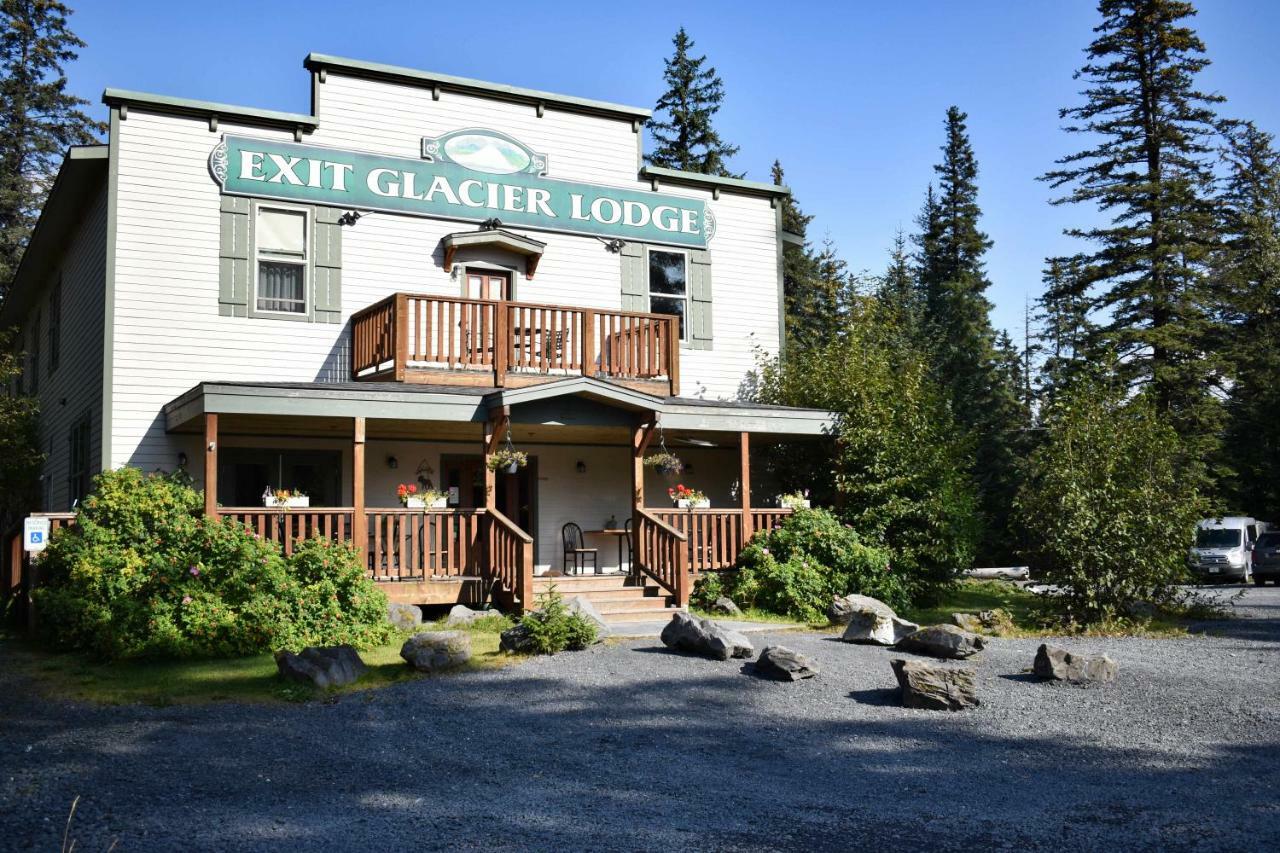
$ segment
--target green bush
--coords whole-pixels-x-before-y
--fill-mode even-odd
[[[75,526],[57,535],[40,560],[45,583],[36,592],[44,635],[57,646],[82,649],[108,659],[143,657],[224,657],[345,642],[366,648],[389,638],[385,597],[366,577],[356,553],[348,546],[319,541],[299,542],[293,556],[284,559],[277,544],[262,539],[240,523],[196,516],[203,499],[181,476],[145,475],[133,467],[102,473],[78,512]]]
[[[553,584],[540,598],[539,609],[526,613],[520,623],[527,633],[532,650],[536,653],[550,655],[566,650],[581,650],[595,642],[597,637],[597,626],[589,619],[577,613],[571,613]]]
[[[824,509],[808,509],[790,514],[779,528],[756,536],[740,555],[735,571],[704,574],[695,586],[692,600],[696,606],[707,607],[723,594],[742,607],[753,608],[806,621],[820,621],[832,598],[854,592],[873,596],[896,608],[907,605],[907,590],[899,574],[892,571],[888,550],[863,544],[855,531]]]

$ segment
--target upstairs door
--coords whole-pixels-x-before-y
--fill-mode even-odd
[[[467,298],[491,301],[505,301],[511,299],[511,280],[510,273],[479,269],[467,269]]]

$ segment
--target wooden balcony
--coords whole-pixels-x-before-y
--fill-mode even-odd
[[[664,397],[679,394],[679,319],[670,315],[428,295],[397,293],[353,315],[351,326],[352,378],[363,380],[515,387],[571,376],[594,376]]]

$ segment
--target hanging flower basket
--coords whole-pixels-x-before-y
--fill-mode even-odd
[[[510,447],[498,449],[488,460],[487,465],[489,469],[496,472],[500,471],[510,474],[516,474],[520,468],[527,466],[529,456],[525,452],[517,451]]]
[[[655,468],[662,475],[674,476],[680,474],[684,468],[683,461],[675,455],[665,450],[643,458],[643,466]]]

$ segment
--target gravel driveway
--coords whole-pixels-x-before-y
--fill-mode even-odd
[[[1176,640],[1071,640],[1069,648],[1108,652],[1120,662],[1120,680],[1109,688],[1083,689],[1034,683],[1020,672],[1031,664],[1037,641],[995,640],[977,663],[982,708],[959,715],[897,708],[888,650],[844,645],[819,634],[754,635],[757,648],[776,639],[818,659],[821,676],[795,685],[764,682],[744,672],[741,662],[719,663],[667,653],[655,641],[635,640],[494,671],[412,682],[323,704],[292,706],[100,707],[41,701],[0,660],[0,849],[57,850],[71,798],[82,796],[72,832],[78,851],[155,850],[717,849],[853,850],[888,842],[901,849],[996,849],[1255,850],[1276,846],[1280,828],[1280,588],[1248,591],[1237,620],[1206,626],[1202,635]]]

